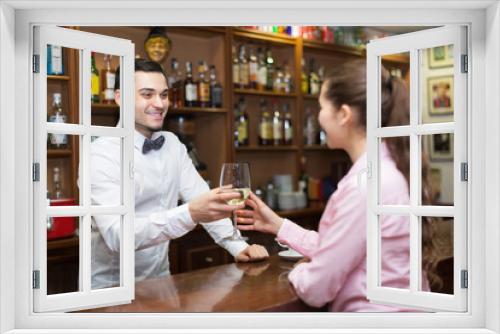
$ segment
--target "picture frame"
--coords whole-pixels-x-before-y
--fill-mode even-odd
[[[433,69],[438,68],[450,67],[453,66],[454,59],[453,54],[453,45],[449,45],[447,46],[441,46],[430,48],[428,53],[429,55],[429,68]]]
[[[453,114],[454,108],[454,84],[453,75],[448,75],[446,76],[432,77],[428,79],[427,86],[429,115],[448,115]]]
[[[454,153],[454,137],[452,133],[441,133],[439,134],[433,134],[429,136],[429,156],[431,161],[453,161]]]

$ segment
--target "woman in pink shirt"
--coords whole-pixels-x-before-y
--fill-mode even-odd
[[[327,136],[327,146],[332,149],[345,149],[353,163],[351,168],[338,184],[337,189],[329,199],[320,221],[318,231],[307,230],[288,220],[281,218],[252,193],[246,203],[254,210],[237,210],[238,222],[241,230],[253,230],[276,234],[279,242],[284,243],[304,255],[307,260],[297,265],[289,275],[289,279],[299,297],[309,305],[319,307],[328,303],[332,312],[388,312],[411,311],[407,309],[371,303],[366,297],[366,183],[358,184],[358,176],[366,166],[366,73],[365,62],[360,60],[342,65],[323,83],[319,100],[321,108],[318,119]],[[402,216],[382,216],[381,225],[382,245],[381,286],[409,289],[409,218]],[[409,178],[409,138],[398,137],[385,140],[381,146],[381,197],[384,204],[409,204],[408,182]],[[391,76],[384,70],[382,76],[382,126],[409,124],[408,94],[405,83],[400,79]],[[433,230],[432,221],[425,221],[423,231],[423,246],[424,270],[432,274],[435,264],[431,257],[433,246],[432,240]],[[423,184],[424,203],[429,200],[428,182],[424,167]],[[428,291],[427,278],[422,287]]]

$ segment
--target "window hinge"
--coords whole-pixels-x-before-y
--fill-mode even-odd
[[[39,182],[40,180],[40,164],[38,163],[33,163],[33,167],[32,173],[33,173],[32,177],[34,182]]]
[[[468,181],[468,163],[464,162],[462,162],[461,165],[461,181]]]
[[[461,273],[461,288],[463,289],[467,289],[468,287],[468,271],[466,270],[462,270]]]
[[[32,276],[33,284],[33,289],[40,289],[40,271],[38,270],[34,270],[33,273],[33,278]]]
[[[461,55],[461,73],[468,73],[468,55],[464,54],[465,55]]]
[[[129,165],[129,175],[130,179],[134,179],[134,166],[133,162],[130,162]]]
[[[33,55],[33,73],[39,73],[40,71],[40,55],[35,55],[37,54]]]

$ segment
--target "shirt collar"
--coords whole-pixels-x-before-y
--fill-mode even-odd
[[[146,139],[146,137],[136,130],[134,130],[134,144],[136,148],[142,151],[142,148]],[[153,132],[153,134],[151,138],[151,140],[155,140],[156,139],[162,135],[162,131],[156,131],[158,132]]]

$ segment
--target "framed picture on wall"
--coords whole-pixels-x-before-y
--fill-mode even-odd
[[[436,68],[450,67],[453,66],[453,44],[448,46],[442,46],[431,48],[429,52],[429,68],[433,69]]]
[[[430,136],[429,150],[430,154],[430,159],[434,161],[453,161],[453,134],[449,133],[444,133],[442,134],[434,134]]]
[[[428,91],[429,113],[431,115],[448,115],[453,113],[454,107],[454,100],[453,93],[454,89],[453,82],[453,75],[448,76],[434,77],[429,78],[427,87]]]

